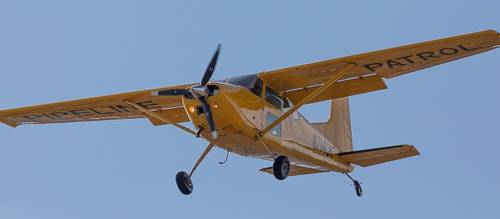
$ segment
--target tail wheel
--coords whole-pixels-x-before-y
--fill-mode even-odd
[[[359,197],[361,197],[363,192],[362,189],[361,185],[360,185],[359,181],[355,180],[352,182],[354,183],[354,187],[356,192],[356,195]]]
[[[187,195],[191,194],[193,190],[193,185],[189,175],[185,172],[183,171],[176,173],[176,182],[179,189],[182,194]]]
[[[285,156],[280,156],[276,158],[273,164],[273,175],[279,180],[283,180],[287,178],[289,174],[290,170],[290,163],[289,159]]]

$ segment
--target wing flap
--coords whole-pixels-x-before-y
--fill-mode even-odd
[[[295,165],[291,165],[289,176],[295,176],[300,175],[313,174],[326,172],[327,171],[320,170],[302,166]],[[266,167],[268,168],[263,168],[259,170],[270,174],[274,174],[273,173],[272,167]]]
[[[374,75],[365,77],[342,81],[334,84],[308,103],[313,103],[328,100],[344,97],[385,89],[388,89],[384,81],[381,77]],[[297,104],[301,100],[318,88],[319,87],[312,87],[310,88],[300,89],[284,92],[283,95],[287,97],[292,103]]]
[[[174,122],[184,122],[189,121],[182,104],[182,98],[179,96],[151,96],[151,91],[158,89],[148,90],[117,94],[69,101],[5,110],[0,111],[0,122],[8,125],[12,127],[28,124],[45,124],[88,121],[113,120],[120,119],[148,118],[142,112],[124,103],[123,100],[128,100],[152,111],[159,113]],[[190,85],[181,85],[165,88],[159,88],[159,89],[184,88]],[[161,125],[164,123],[155,119],[149,119],[154,125]]]
[[[348,152],[340,153],[338,155],[340,158],[349,163],[352,163],[361,166],[365,167],[373,165],[387,162],[405,158],[419,155],[420,154],[414,146],[410,145],[396,145],[398,146],[393,146],[364,150]]]
[[[186,113],[184,108],[182,107],[178,107],[176,108],[171,108],[167,110],[156,110],[155,112],[165,118],[172,122],[179,123],[189,121],[189,118]],[[156,126],[168,124],[158,119],[148,116],[147,117],[151,123]]]
[[[480,53],[496,48],[500,45],[499,34],[493,30],[488,30],[479,32],[430,41],[392,48],[345,57],[333,59],[260,73],[259,77],[276,90],[283,92],[290,90],[320,85],[329,79],[333,73],[350,63],[356,63],[357,67],[343,77],[340,81],[350,79],[376,74],[380,77],[387,78],[391,78],[433,66]]]

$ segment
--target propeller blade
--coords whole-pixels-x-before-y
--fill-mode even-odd
[[[209,104],[208,104],[205,96],[200,96],[199,99],[202,105],[203,110],[205,114],[209,127],[213,138],[216,139],[217,137],[217,132],[215,128],[215,125],[212,114]]]
[[[201,81],[201,85],[204,86],[208,83],[212,76],[214,72],[216,65],[218,57],[220,53],[221,48],[221,44],[219,44],[216,51],[213,56],[205,72]]]
[[[168,90],[162,90],[152,91],[151,94],[153,96],[174,96],[185,95],[190,94],[190,91],[185,89],[172,89]]]

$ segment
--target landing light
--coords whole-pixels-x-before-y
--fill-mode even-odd
[[[189,106],[188,110],[191,114],[195,113],[195,107],[191,106]]]
[[[219,106],[216,102],[215,104],[214,102],[213,107],[215,109],[219,108]]]

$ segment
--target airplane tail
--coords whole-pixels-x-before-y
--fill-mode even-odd
[[[330,117],[326,122],[317,123],[313,123],[313,127],[314,127],[319,131],[329,140],[342,152],[349,152],[353,150],[352,143],[351,121],[350,119],[349,100],[347,96],[342,98],[338,98],[331,101]]]
[[[416,148],[412,145],[400,145],[356,151],[353,151],[352,142],[351,123],[350,119],[349,102],[348,97],[331,100],[331,104],[330,117],[326,122],[316,123],[312,125],[337,147],[341,151],[337,155],[346,162],[355,164],[364,167],[410,157],[415,156],[420,154]]]

